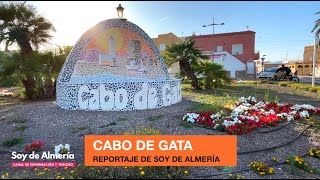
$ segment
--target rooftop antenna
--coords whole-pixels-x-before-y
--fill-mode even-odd
[[[247,25],[246,27],[248,32],[249,31],[249,27],[251,26]]]
[[[183,37],[183,31],[182,33],[182,39]]]

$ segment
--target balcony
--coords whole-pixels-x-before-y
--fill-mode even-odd
[[[260,52],[259,51],[255,51],[254,56],[254,60],[256,60],[260,59]]]

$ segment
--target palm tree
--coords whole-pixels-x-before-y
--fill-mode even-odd
[[[223,65],[207,60],[203,61],[200,61],[196,67],[195,68],[197,74],[203,74],[204,76],[204,81],[205,89],[210,89],[213,87],[217,88],[222,86],[222,81],[226,82],[227,83],[231,82],[227,71],[225,69],[224,71]]]
[[[197,76],[194,74],[194,70],[193,67],[197,64],[199,59],[208,59],[208,56],[204,55],[202,55],[201,51],[195,47],[195,41],[191,39],[183,42],[174,44],[168,47],[167,48],[165,54],[167,55],[166,60],[165,60],[168,66],[172,65],[173,63],[178,62],[180,67],[180,69],[186,76],[192,80],[191,85],[194,89],[198,90],[202,88],[200,88]]]
[[[317,19],[315,22],[315,24],[311,32],[315,32],[315,35],[318,36],[320,35],[320,19]],[[320,15],[320,11],[316,13],[314,14],[316,15]],[[318,42],[319,43],[320,45],[320,42]]]
[[[24,2],[11,2],[9,3],[0,3],[0,43],[5,43],[5,50],[7,51],[9,46],[13,44],[13,43],[17,43],[21,50],[21,54],[27,54],[33,51],[33,46],[36,50],[41,43],[45,43],[53,37],[49,34],[51,31],[55,31],[55,29],[51,23],[43,17],[37,13],[35,7],[28,5]]]
[[[37,82],[39,78],[36,77],[37,73],[32,73],[32,71],[37,71],[36,67],[41,62],[33,62],[30,57],[37,59],[33,52],[34,49],[38,49],[40,44],[48,42],[52,37],[49,33],[56,30],[51,23],[43,17],[37,13],[35,7],[26,4],[26,2],[15,2],[5,3],[1,2],[0,5],[0,43],[5,43],[5,50],[8,51],[8,46],[9,46],[15,43],[20,47],[20,51],[21,57],[17,56],[15,57],[21,61],[19,62],[29,68],[22,69],[19,76],[22,83],[25,88],[28,97],[33,97],[36,91]],[[16,62],[12,62],[12,65],[17,64]]]

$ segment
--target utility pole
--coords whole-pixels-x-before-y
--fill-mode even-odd
[[[214,55],[215,49],[214,45],[215,47],[214,42],[214,26],[217,25],[224,25],[224,23],[216,24],[214,22],[214,16],[213,18],[213,23],[208,25],[203,25],[203,27],[212,26],[213,28],[212,41],[213,45],[213,49],[212,53],[213,55],[213,62],[214,60]]]
[[[317,57],[316,58],[318,43],[319,45],[319,36],[317,35],[315,35],[314,42],[314,49],[313,60],[313,64],[312,79],[312,87],[316,86],[315,85],[315,73],[316,73],[315,69]]]

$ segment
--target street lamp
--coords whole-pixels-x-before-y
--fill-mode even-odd
[[[208,25],[203,25],[203,27],[212,26],[213,28],[212,40],[213,42],[213,61],[214,59],[214,54],[215,50],[214,43],[214,26],[217,25],[224,25],[224,23],[216,24],[214,22],[214,16],[213,19],[213,23]]]
[[[262,68],[262,71],[264,71],[264,64],[265,56],[267,55],[263,55],[263,57],[261,59],[262,63],[261,61]]]
[[[124,9],[121,5],[120,3],[119,6],[115,9],[117,9],[118,16],[121,20],[123,16],[123,13]]]

